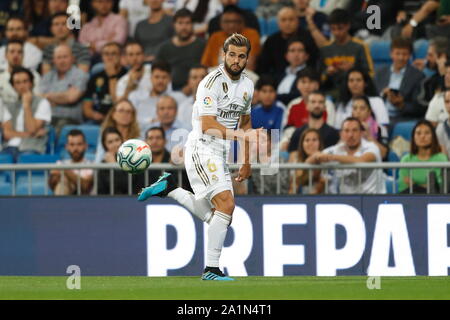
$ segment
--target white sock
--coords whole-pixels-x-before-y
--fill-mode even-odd
[[[219,267],[219,260],[225,239],[227,232],[228,227],[231,221],[231,215],[226,214],[222,212],[216,210],[211,220],[208,230],[208,234],[207,257],[206,266],[211,267]]]
[[[178,202],[187,209],[194,215],[204,222],[209,223],[211,219],[212,214],[211,210],[211,206],[208,200],[205,199],[195,200],[195,196],[190,192],[184,189],[179,187],[168,193],[168,196],[172,198]]]

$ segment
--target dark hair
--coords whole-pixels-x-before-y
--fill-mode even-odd
[[[413,45],[412,41],[406,38],[401,37],[397,37],[392,40],[390,48],[391,52],[394,49],[405,49],[409,50],[410,53],[413,53]]]
[[[247,49],[247,57],[250,53],[251,49],[251,44],[249,40],[244,36],[240,34],[236,33],[234,33],[226,39],[223,45],[223,50],[226,54],[227,53],[230,45],[232,45],[238,47],[246,47]]]
[[[160,131],[164,140],[166,139],[166,137],[164,129],[162,127],[158,127],[156,126],[154,127],[150,127],[150,128],[146,130],[145,135],[145,139],[147,139],[149,132],[153,131],[157,130],[155,131]]]
[[[320,76],[314,69],[310,67],[307,67],[297,72],[296,77],[296,83],[297,83],[299,79],[305,78],[309,78],[310,80],[318,82],[320,85]]]
[[[196,63],[192,65],[189,70],[198,69],[204,69],[208,74],[208,67],[206,67],[206,66],[199,63]]]
[[[114,46],[118,48],[119,50],[120,55],[122,52],[122,45],[117,42],[112,41],[110,42],[106,42],[108,43],[104,44],[101,51],[103,51],[103,49],[107,47]]]
[[[319,90],[315,90],[311,92],[308,97],[312,95],[320,95],[324,97],[326,100],[326,96],[325,93]]]
[[[125,51],[127,47],[130,46],[135,45],[139,46],[142,50],[143,52],[144,50],[143,45],[137,41],[133,40],[130,40],[125,43],[124,47]]]
[[[189,9],[185,8],[180,8],[182,9],[177,10],[174,15],[172,19],[173,23],[174,23],[180,18],[186,18],[186,17],[190,18],[191,22],[193,22],[193,14]]]
[[[256,90],[261,90],[263,86],[270,86],[276,90],[277,86],[276,81],[271,76],[267,75],[262,75],[257,81],[255,87]]]
[[[223,10],[222,15],[226,13],[235,13],[241,16],[241,17],[244,21],[245,16],[243,11],[240,7],[230,4],[232,5],[226,5]]]
[[[154,60],[151,66],[151,71],[153,72],[158,69],[166,72],[170,74],[171,74],[171,68],[169,64],[164,60]]]
[[[416,131],[419,126],[423,125],[427,126],[430,130],[432,135],[431,150],[431,155],[433,155],[441,152],[441,150],[435,130],[431,122],[425,119],[420,119],[416,124],[413,129],[411,133],[411,139],[410,154],[415,155],[418,153],[419,149],[416,143],[414,138],[415,134]]]
[[[361,95],[363,96],[359,96],[352,98],[353,102],[357,100],[363,100],[367,106],[369,110],[372,117],[375,118],[375,116],[373,112],[372,106],[371,106],[369,98],[365,95]],[[352,106],[353,108],[353,105]]]
[[[13,20],[17,20],[21,22],[23,25],[26,31],[28,25],[26,20],[22,17],[20,16],[14,15],[10,17],[9,17],[6,22],[5,24],[5,28],[6,30],[6,26],[10,23],[9,22]]]
[[[24,46],[24,42],[20,40],[16,39],[11,39],[13,40],[8,40],[6,44],[6,48],[5,52],[6,50],[7,52],[9,45],[14,44],[18,44],[22,46],[23,48]]]
[[[121,139],[123,142],[123,138],[121,134],[118,130],[117,128],[113,127],[108,127],[102,131],[101,140],[102,145],[104,150],[107,151],[106,142],[106,138],[108,134],[118,134]]]
[[[330,25],[343,24],[350,24],[351,22],[351,17],[349,12],[347,11],[349,10],[341,9],[334,9],[330,14],[328,18],[328,22]]]
[[[375,85],[372,79],[367,72],[362,69],[357,67],[353,67],[345,74],[345,79],[342,83],[340,90],[340,100],[345,105],[352,99],[352,95],[349,89],[348,84],[349,78],[351,73],[357,72],[361,74],[365,83],[364,91],[364,95],[369,96],[379,96]]]
[[[28,69],[24,67],[14,67],[11,73],[10,78],[10,85],[14,87],[13,83],[15,82],[13,80],[15,75],[19,73],[26,73],[29,77],[30,82],[33,84],[34,84],[34,76],[32,72]]]
[[[296,36],[289,37],[286,45],[286,50],[288,49],[291,44],[298,42],[302,43],[302,44],[304,47],[306,53],[310,54],[310,49],[307,44],[306,41]]]
[[[300,162],[304,162],[308,157],[308,156],[303,148],[303,143],[307,135],[312,132],[316,133],[319,139],[319,151],[322,151],[324,147],[323,141],[319,130],[314,128],[306,128],[302,133],[299,140],[299,143],[297,151],[298,153],[298,159]]]
[[[363,131],[364,131],[364,127],[360,120],[358,118],[351,116],[352,117],[348,117],[342,122],[341,129],[342,129],[345,123],[350,121],[354,121],[358,123],[359,125],[360,130]]]
[[[72,129],[68,132],[67,137],[67,143],[68,141],[69,136],[81,136],[83,137],[83,141],[86,142],[86,139],[84,134],[81,130],[77,129]]]
[[[442,36],[439,36],[432,38],[429,43],[429,46],[434,46],[436,51],[436,53],[438,56],[442,54],[446,54],[449,47],[449,42],[447,38]]]
[[[59,17],[65,17],[67,19],[71,16],[69,15],[65,12],[61,11],[62,12],[58,12],[54,14],[50,17],[50,21],[52,25],[54,20],[55,19]]]

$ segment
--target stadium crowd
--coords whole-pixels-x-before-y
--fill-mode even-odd
[[[165,0],[2,0],[0,4],[0,163],[20,163],[27,157],[41,163],[39,155],[53,154],[62,163],[114,162],[117,149],[123,141],[134,138],[145,140],[150,145],[155,163],[172,163],[191,128],[192,107],[199,82],[222,62],[222,44],[229,35],[237,32],[247,37],[252,45],[246,72],[255,85],[251,116],[253,127],[280,130],[261,164],[275,158],[282,162],[304,163],[417,162],[448,162],[450,153],[450,0]],[[279,177],[255,170],[250,180],[235,186],[238,194],[271,194],[276,190],[277,179],[282,178],[281,193],[321,194],[327,182],[332,193],[385,193],[387,174],[380,169],[348,170],[327,174],[300,170],[282,172]],[[433,192],[443,191],[443,170],[403,169],[389,179],[397,179],[399,192],[408,192],[410,182],[414,193],[427,192],[427,182],[431,178]],[[50,173],[48,184],[55,194],[72,194],[77,192],[77,179],[81,180],[81,194],[92,192],[93,171],[89,170],[59,172],[55,170]],[[127,175],[116,171],[112,187],[109,172],[99,172],[99,194],[108,194],[113,187],[115,194],[127,194]],[[378,5],[380,25],[372,29],[367,22],[374,17],[366,9],[372,5]],[[80,29],[67,11],[73,3],[80,8]],[[144,186],[144,178],[136,175],[132,184],[134,194]],[[9,181],[0,171],[0,187]]]

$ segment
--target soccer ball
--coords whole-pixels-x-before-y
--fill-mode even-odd
[[[152,153],[150,148],[148,144],[141,140],[137,139],[131,139],[124,142],[120,147],[118,151],[116,159],[121,169],[132,174],[140,173],[144,171],[148,168],[152,161]]]

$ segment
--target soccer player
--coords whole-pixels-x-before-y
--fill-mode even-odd
[[[185,159],[185,166],[194,194],[176,186],[173,178],[169,173],[165,173],[152,185],[143,189],[137,200],[144,201],[151,196],[170,197],[174,199],[203,221],[209,224],[206,267],[202,276],[202,280],[234,280],[222,273],[219,267],[219,260],[228,228],[231,223],[235,204],[231,177],[226,161],[228,152],[230,148],[230,140],[238,140],[244,143],[244,162],[240,168],[236,181],[240,182],[248,178],[252,172],[249,159],[249,144],[267,138],[262,128],[258,129],[252,129],[250,112],[254,88],[252,82],[243,71],[246,66],[251,48],[249,40],[240,34],[233,34],[224,41],[222,54],[224,63],[216,70],[207,75],[199,84],[193,109],[192,120],[193,129],[189,134],[186,144]]]

